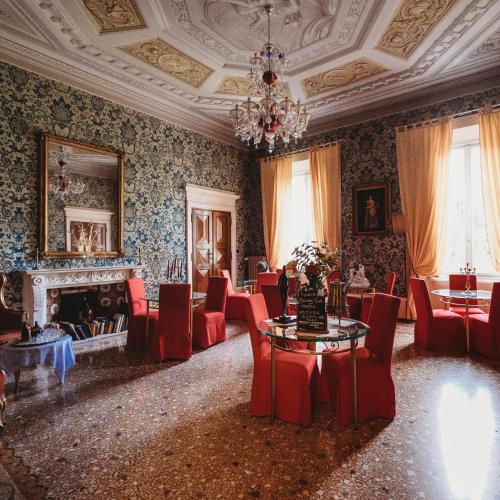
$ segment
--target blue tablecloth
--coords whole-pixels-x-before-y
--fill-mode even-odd
[[[0,349],[0,368],[5,370],[8,373],[12,373],[21,368],[29,367],[35,364],[46,365],[52,367],[63,384],[66,372],[76,364],[71,335],[66,335],[58,341],[38,346],[32,346],[23,348],[17,347],[7,344]]]

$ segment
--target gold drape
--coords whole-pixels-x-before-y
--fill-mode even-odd
[[[291,201],[292,169],[292,157],[288,156],[280,158],[261,161],[260,165],[264,238],[268,262],[271,267],[277,267],[286,263],[287,258],[286,251],[286,244],[288,240],[287,229],[288,224],[286,218],[290,215]]]
[[[491,258],[496,271],[500,271],[500,112],[494,112],[491,108],[487,108],[479,115],[480,135],[480,144],[481,166],[486,225]]]
[[[316,239],[320,242],[325,242],[332,248],[341,247],[341,173],[340,144],[335,144],[328,147],[312,149],[310,153],[311,192]]]
[[[440,123],[401,130],[397,130],[396,137],[398,174],[403,213],[407,222],[406,232],[408,251],[413,271],[417,276],[426,277],[437,275],[445,247],[446,202],[448,163],[452,140],[452,125],[450,119],[443,119]],[[408,290],[408,304],[411,312],[414,316],[413,300]]]

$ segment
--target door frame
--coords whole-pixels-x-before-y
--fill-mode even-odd
[[[196,208],[221,211],[231,213],[231,275],[233,287],[236,288],[237,268],[236,235],[237,219],[236,201],[240,199],[240,196],[232,192],[186,183],[186,216],[187,238],[187,282],[192,284],[193,245],[192,216],[192,209]]]

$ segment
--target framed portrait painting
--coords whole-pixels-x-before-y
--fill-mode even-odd
[[[358,185],[353,188],[353,235],[358,236],[382,235],[390,233],[390,229],[389,225],[390,221],[391,200],[390,191],[390,183],[383,183],[379,184],[364,184]]]

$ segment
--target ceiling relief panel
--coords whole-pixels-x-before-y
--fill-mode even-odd
[[[110,33],[141,28],[145,28],[146,25],[134,0],[81,0],[95,21],[99,29],[100,33]]]
[[[397,10],[389,25],[383,35],[377,47],[386,52],[404,59],[408,58],[449,10],[456,0],[403,0]]]
[[[120,47],[121,50],[155,67],[161,71],[194,87],[199,88],[212,72],[212,69],[199,62],[165,42],[159,38],[136,43]]]
[[[216,94],[225,94],[230,95],[264,97],[263,95],[249,79],[243,76],[225,76],[216,89]],[[282,96],[289,96],[289,90],[288,85],[284,83],[285,90]]]
[[[306,96],[310,97],[346,86],[381,73],[388,70],[387,68],[367,58],[362,58],[357,60],[305,79],[300,82]]]

